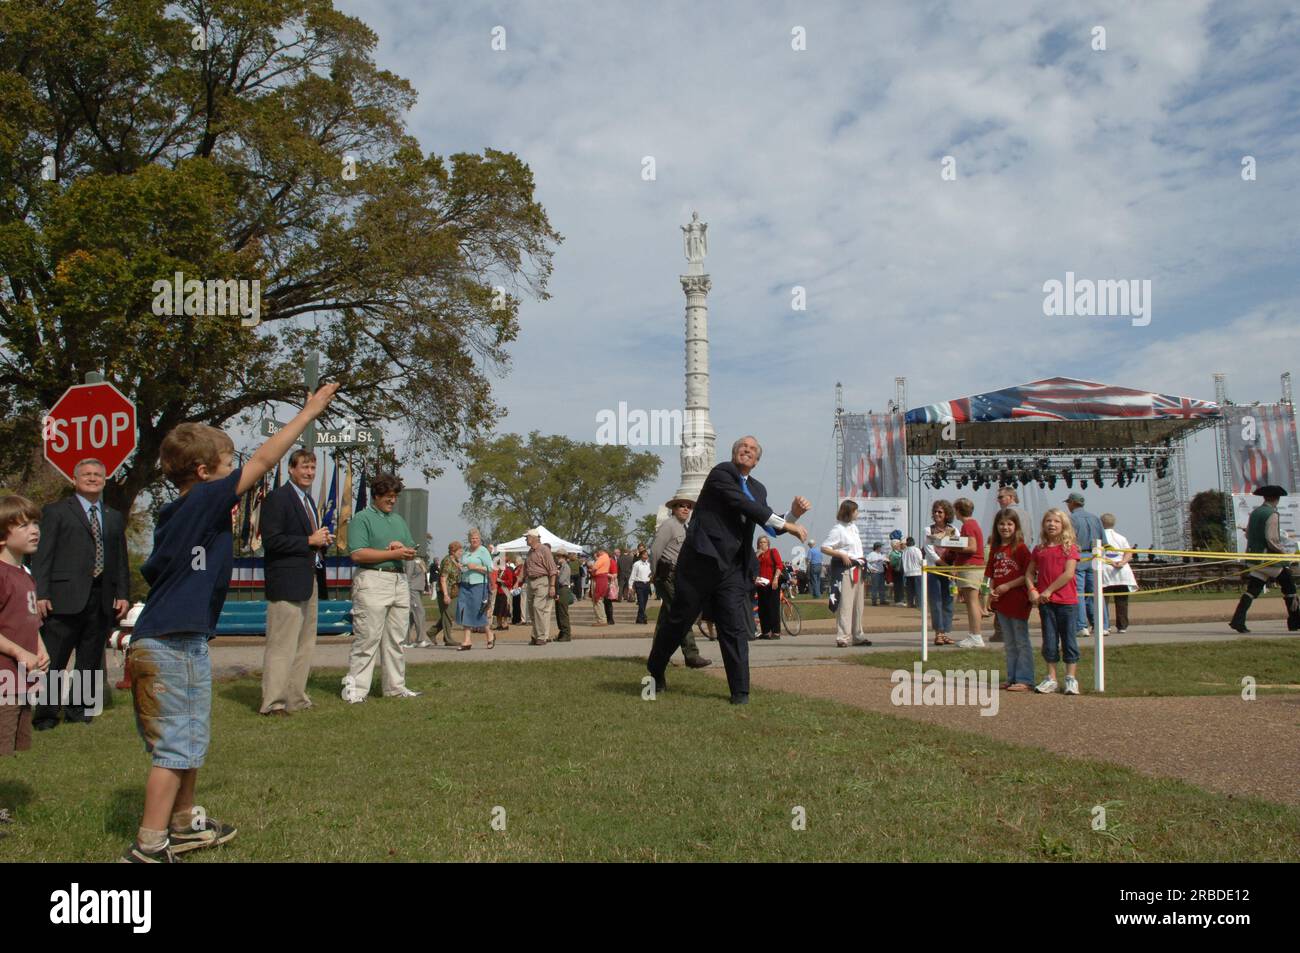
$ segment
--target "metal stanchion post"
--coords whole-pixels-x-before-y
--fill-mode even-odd
[[[1105,633],[1104,610],[1104,599],[1102,574],[1103,544],[1099,540],[1094,543],[1093,554],[1094,597],[1095,655],[1095,692],[1105,692],[1104,663],[1104,637]]]
[[[923,662],[928,661],[928,631],[929,619],[928,596],[928,580],[926,574],[927,568],[923,562],[922,577],[921,607],[922,615],[921,646],[921,656]]]

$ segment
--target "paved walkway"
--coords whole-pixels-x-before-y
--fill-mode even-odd
[[[466,663],[509,660],[528,661],[600,657],[646,657],[651,633],[640,627],[629,626],[637,634],[596,638],[577,638],[573,642],[536,646],[527,645],[528,629],[518,625],[499,635],[496,649],[487,650],[482,635],[476,638],[474,650],[464,652],[441,646],[430,649],[407,649],[407,664]],[[751,667],[810,663],[876,651],[919,648],[918,631],[872,633],[873,647],[836,648],[833,631],[807,633],[795,638],[786,636],[778,641],[751,642]],[[1288,636],[1284,621],[1252,621],[1252,636],[1238,636],[1221,622],[1168,625],[1131,626],[1125,634],[1108,637],[1107,644],[1115,647],[1130,644]],[[214,676],[223,677],[260,671],[263,658],[263,639],[220,638],[211,642]],[[314,659],[314,668],[347,668],[351,638],[320,639]],[[720,666],[721,654],[717,644],[701,638],[697,640],[703,654]],[[932,652],[931,659],[941,658],[941,652]],[[681,663],[680,653],[674,659]]]

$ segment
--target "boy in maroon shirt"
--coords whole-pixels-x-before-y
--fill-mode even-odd
[[[39,508],[28,499],[15,495],[0,497],[0,533],[5,534],[0,549],[0,758],[31,748],[32,707],[27,698],[29,684],[49,668],[49,658],[39,633],[40,625],[34,580],[23,567],[23,558],[36,551],[39,543]],[[0,808],[0,817],[8,819],[7,812]]]

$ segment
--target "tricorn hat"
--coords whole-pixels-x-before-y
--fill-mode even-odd
[[[1264,497],[1280,497],[1288,495],[1287,490],[1278,485],[1268,485],[1259,487],[1253,491],[1253,495]]]

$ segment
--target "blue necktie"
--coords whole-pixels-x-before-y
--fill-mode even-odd
[[[741,483],[742,491],[747,498],[756,503],[756,501],[748,487],[747,482],[747,476],[741,476]],[[761,527],[768,536],[775,537],[776,533],[771,527],[764,524]]]

